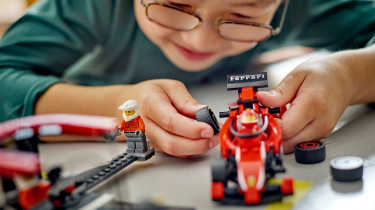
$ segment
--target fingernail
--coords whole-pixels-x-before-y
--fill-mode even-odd
[[[268,92],[268,95],[272,96],[276,96],[280,94],[275,90],[272,90]]]
[[[204,138],[211,138],[212,136],[211,132],[208,130],[203,130],[201,133],[201,137]]]
[[[196,105],[193,107],[197,110],[201,110],[200,109],[207,106],[207,105],[198,104],[200,105]]]
[[[209,141],[209,147],[212,148],[216,146],[219,142],[217,141],[219,141],[218,138],[214,138],[210,140]]]

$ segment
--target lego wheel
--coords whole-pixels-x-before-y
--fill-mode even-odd
[[[224,183],[220,182],[213,182],[211,185],[211,196],[212,200],[219,201],[217,200],[222,200],[224,197]]]
[[[334,180],[342,182],[349,182],[358,181],[362,179],[363,175],[364,165],[364,161],[361,157],[353,156],[345,156],[341,157],[338,157],[330,161],[330,169],[332,177]]]
[[[219,159],[221,160],[216,160],[211,166],[212,182],[219,182],[226,183],[227,179],[227,164],[225,159]]]
[[[206,106],[202,108],[195,113],[196,119],[197,120],[201,122],[204,122],[208,124],[213,128],[214,132],[215,135],[219,133],[220,129],[220,127],[216,117],[211,109],[207,106]]]
[[[325,160],[326,153],[325,150],[325,146],[322,142],[318,141],[310,141],[308,142],[303,142],[296,145],[294,153],[295,153],[295,158],[298,163],[307,164],[319,163]]]
[[[289,177],[287,178],[283,178],[281,184],[281,191],[283,195],[290,195],[294,193],[294,182],[293,178]]]

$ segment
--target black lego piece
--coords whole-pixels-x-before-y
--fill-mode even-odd
[[[296,145],[294,150],[295,158],[298,163],[307,164],[312,164],[321,162],[325,160],[326,154],[325,146],[322,142],[318,141],[311,141],[307,142],[303,142]]]
[[[134,154],[126,153],[126,152],[118,156],[113,159],[107,164],[102,166],[102,169],[96,172],[96,173],[89,177],[81,183],[79,187],[74,191],[74,194],[80,194],[85,193],[89,190],[109,179],[109,178],[113,176],[130,165],[134,162],[138,160],[140,161],[144,161],[150,159],[155,153],[154,149],[151,148],[147,153],[141,155],[139,154]]]
[[[208,124],[212,127],[214,131],[214,135],[218,134],[220,131],[220,127],[216,117],[211,109],[207,106],[204,107],[200,109],[195,113],[196,119],[197,121],[204,122]]]
[[[247,74],[227,75],[227,90],[237,90],[242,88],[243,87],[248,87],[250,86],[256,88],[261,88],[268,87],[268,85],[267,72],[263,72],[259,73]]]

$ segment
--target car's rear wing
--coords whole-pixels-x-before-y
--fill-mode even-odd
[[[263,88],[268,87],[267,72],[260,72],[262,73],[246,74],[227,75],[227,90],[237,90],[241,88],[246,87]]]

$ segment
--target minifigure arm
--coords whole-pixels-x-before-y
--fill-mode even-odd
[[[141,130],[144,135],[145,133],[145,127],[144,122],[140,116],[139,124],[140,130]]]
[[[125,129],[125,125],[126,123],[124,119],[122,119],[120,124],[118,128],[122,131],[126,130]]]

